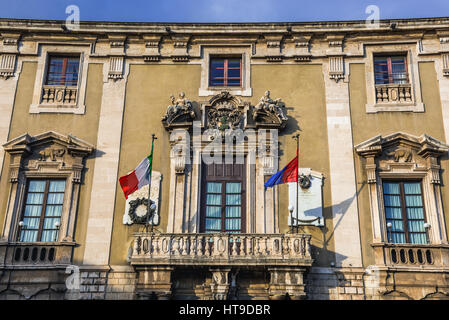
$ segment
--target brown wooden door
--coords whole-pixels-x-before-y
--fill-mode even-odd
[[[201,209],[201,232],[211,233],[216,232],[241,233],[245,233],[245,214],[246,208],[245,187],[245,164],[215,164],[207,164],[203,163]]]

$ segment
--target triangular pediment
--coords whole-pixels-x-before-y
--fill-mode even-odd
[[[386,150],[398,146],[405,146],[416,151],[417,154],[424,156],[430,153],[434,154],[435,156],[439,156],[449,151],[449,146],[441,141],[426,134],[422,134],[420,137],[402,132],[397,132],[386,136],[379,135],[365,141],[355,146],[355,150],[359,155],[364,156],[374,155],[375,156],[379,155]]]
[[[19,152],[23,152],[32,153],[32,150],[37,147],[48,144],[54,144],[59,145],[65,148],[70,152],[82,153],[86,155],[92,153],[94,146],[85,141],[74,136],[70,134],[68,135],[61,134],[54,131],[49,131],[38,135],[32,136],[26,133],[7,142],[3,146],[6,152],[12,153]]]

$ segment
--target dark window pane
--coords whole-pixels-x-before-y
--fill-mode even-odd
[[[46,82],[47,85],[76,86],[77,85],[79,70],[79,58],[69,57],[60,57],[54,56],[49,58],[49,62],[48,66]]]
[[[211,58],[210,62],[209,81],[209,86],[241,86],[241,59],[237,58]]]

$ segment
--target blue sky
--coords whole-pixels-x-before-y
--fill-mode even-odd
[[[80,20],[109,21],[169,22],[266,22],[287,21],[364,20],[369,16],[365,12],[366,7],[370,5],[377,5],[380,10],[380,19],[403,18],[436,17],[449,16],[449,0],[0,0],[0,18],[24,18],[65,20],[68,15],[65,12],[68,5],[77,5],[80,9]]]

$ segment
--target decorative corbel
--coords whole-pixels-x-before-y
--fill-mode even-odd
[[[263,173],[265,175],[271,175],[275,173],[277,168],[276,167],[276,158],[274,154],[274,152],[272,152],[272,146],[268,144],[263,146],[265,150],[262,151],[264,151],[261,158],[262,163]]]
[[[3,41],[2,39],[3,47],[3,51],[0,56],[0,77],[7,79],[14,76],[16,61],[18,53],[18,47],[19,41],[21,34],[19,33],[2,33]]]
[[[344,35],[328,35],[327,38],[329,49],[327,50],[327,54],[329,58],[329,75],[330,79],[334,80],[337,82],[345,77],[344,58],[345,54],[344,53]]]
[[[269,62],[277,62],[282,61],[283,57],[281,51],[283,36],[284,35],[265,35],[265,37],[267,48],[266,61]]]
[[[188,48],[189,42],[191,37],[186,35],[175,35],[177,36],[172,36],[174,51],[173,49],[173,54],[171,55],[173,62],[188,62],[189,60]]]
[[[145,42],[145,46],[144,59],[145,62],[156,62],[160,61],[160,48],[161,36],[155,35],[144,35],[143,38]]]
[[[126,36],[118,35],[109,35],[110,45],[110,56],[108,76],[109,79],[113,79],[115,80],[123,78],[125,49]]]
[[[449,52],[444,52],[446,53],[442,53],[441,57],[442,61],[443,73],[444,76],[449,76]]]
[[[0,77],[7,79],[14,76],[16,61],[17,54],[2,54],[0,60]]]
[[[293,37],[295,44],[295,52],[294,57],[295,61],[300,62],[307,62],[311,61],[310,44],[310,42],[312,35],[294,35]]]

